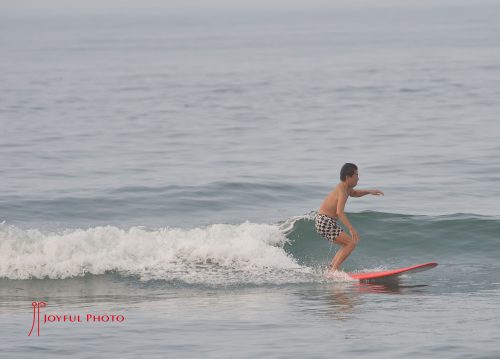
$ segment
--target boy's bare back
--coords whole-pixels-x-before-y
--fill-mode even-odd
[[[337,218],[338,216],[337,212],[338,204],[338,200],[344,200],[344,205],[349,195],[345,191],[341,183],[339,183],[326,197],[322,203],[319,209],[319,213],[326,215],[333,218]]]

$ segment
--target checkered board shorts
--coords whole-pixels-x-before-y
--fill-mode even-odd
[[[317,232],[328,240],[332,242],[338,237],[343,230],[334,218],[327,216],[323,214],[318,214],[315,219],[315,227]]]

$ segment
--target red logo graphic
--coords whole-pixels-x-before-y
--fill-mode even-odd
[[[36,322],[37,324],[37,336],[40,336],[40,308],[44,307],[48,304],[47,303],[42,301],[43,302],[32,302],[33,312],[33,320],[31,329],[28,335],[29,336],[31,336]]]

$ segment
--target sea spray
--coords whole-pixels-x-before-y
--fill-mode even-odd
[[[309,268],[298,265],[292,256],[286,253],[283,247],[287,239],[277,225],[256,224],[247,222],[239,225],[216,224],[203,228],[186,229],[174,228],[147,229],[139,227],[124,229],[111,226],[97,227],[86,229],[68,229],[61,232],[44,233],[38,230],[24,230],[4,224],[0,225],[0,278],[16,279],[44,278],[59,279],[83,276],[87,274],[99,275],[109,272],[116,272],[122,275],[136,276],[143,280],[160,280],[179,281],[187,283],[213,285],[246,283],[285,283],[301,281],[312,272]]]

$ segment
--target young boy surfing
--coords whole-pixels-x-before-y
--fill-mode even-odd
[[[341,264],[344,262],[354,249],[360,238],[358,233],[352,225],[344,212],[344,207],[349,196],[354,197],[361,197],[368,194],[377,195],[385,194],[379,190],[353,190],[359,180],[358,169],[356,165],[351,163],[347,163],[343,165],[340,174],[341,182],[327,195],[320,207],[315,220],[316,231],[325,238],[333,243],[341,245],[341,247],[333,258],[330,268],[333,272],[339,270]],[[350,236],[340,227],[337,221],[339,219],[350,232]]]

